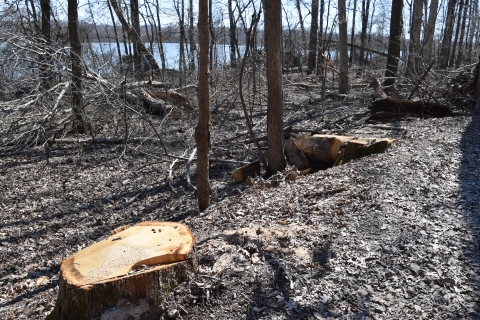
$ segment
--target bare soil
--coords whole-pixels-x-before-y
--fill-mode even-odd
[[[366,106],[371,102],[371,90],[362,86],[354,94],[320,99],[318,90],[295,85],[293,80],[286,83],[285,124],[300,128],[314,129],[324,124],[327,133],[375,137],[393,137],[399,139],[387,151],[335,167],[291,179],[292,167],[268,179],[257,178],[249,185],[233,185],[231,174],[236,165],[223,162],[211,162],[213,203],[205,212],[198,212],[194,190],[187,184],[185,163],[174,164],[172,171],[172,187],[167,180],[172,162],[162,157],[160,144],[56,144],[46,149],[40,145],[14,151],[6,147],[0,152],[0,319],[42,319],[53,310],[58,291],[59,265],[67,256],[108,236],[111,230],[122,225],[151,220],[180,222],[189,226],[196,237],[200,268],[190,281],[179,286],[163,304],[165,319],[480,319],[480,117],[467,115],[437,119],[410,118],[406,121],[383,124],[367,124]],[[212,158],[247,162],[256,158],[255,149],[242,141],[248,139],[242,113],[238,106],[214,96],[212,110]],[[163,123],[161,118],[149,117],[158,127],[171,153],[188,157],[194,148],[193,135],[197,111],[176,106]],[[104,138],[121,126],[122,110],[90,106],[97,132]],[[265,106],[259,106],[252,117],[258,136],[264,129]],[[137,136],[145,136],[141,130],[149,127],[141,118],[130,114],[129,119]],[[218,91],[229,89],[227,81]]]

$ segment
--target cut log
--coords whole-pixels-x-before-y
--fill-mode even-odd
[[[260,175],[260,160],[256,160],[256,161],[250,163],[235,170],[233,174],[234,181],[237,183],[242,183],[246,181],[248,177],[252,177],[252,178],[257,176]]]
[[[190,108],[192,108],[189,103],[187,97],[177,92],[172,90],[164,91],[159,91],[149,90],[148,93],[156,98],[164,99],[168,99],[169,100],[173,103],[179,105]]]
[[[166,222],[143,222],[119,232],[74,254],[62,262],[60,270],[59,291],[57,303],[55,308],[46,319],[87,319],[100,317],[114,307],[118,308],[129,304],[131,308],[143,306],[143,310],[139,317],[143,319],[158,318],[161,311],[158,307],[168,294],[179,284],[187,280],[189,273],[197,270],[198,264],[194,247],[195,239],[187,227],[178,223]],[[124,309],[122,320],[127,313]]]
[[[286,157],[289,164],[296,167],[297,169],[302,170],[306,169],[310,167],[309,163],[306,157],[303,153],[297,146],[292,138],[288,138],[284,143],[284,152]]]
[[[125,99],[129,104],[134,105],[140,104],[145,110],[151,114],[155,115],[164,116],[166,115],[166,109],[164,103],[147,96],[148,95],[143,94],[139,97],[131,92],[125,92]]]
[[[346,146],[348,142],[357,138],[353,136],[318,135],[308,136],[297,135],[295,139],[295,142],[297,146],[311,163],[319,163],[329,165],[333,165],[341,148]]]
[[[370,155],[377,153],[382,153],[396,140],[391,138],[360,138],[349,141],[346,147],[345,152],[342,156],[338,164],[342,164],[354,159]]]

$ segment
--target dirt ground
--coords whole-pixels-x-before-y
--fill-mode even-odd
[[[359,159],[340,166],[297,177],[294,181],[286,179],[292,168],[267,179],[256,178],[251,185],[235,185],[230,174],[239,164],[211,162],[212,204],[205,212],[198,212],[194,190],[187,183],[185,161],[174,164],[161,156],[161,145],[142,143],[123,144],[59,143],[49,148],[35,146],[13,152],[6,147],[0,153],[0,319],[42,319],[52,311],[58,292],[59,264],[69,255],[109,236],[112,229],[123,225],[152,220],[181,222],[189,226],[197,240],[199,271],[173,291],[163,304],[165,319],[480,319],[480,117],[467,115],[432,119],[409,118],[401,122],[378,124],[366,122],[366,107],[371,101],[371,90],[361,83],[355,94],[320,99],[319,90],[297,85],[292,81],[286,83],[285,125],[313,130],[323,125],[324,132],[364,137],[392,137],[398,139],[386,152]],[[247,162],[256,158],[255,149],[248,143],[242,111],[228,101],[213,97],[211,158]],[[193,135],[197,114],[195,109],[176,107],[166,119],[152,117],[172,154],[188,157],[194,148]],[[121,110],[111,116],[108,110],[92,109],[97,117],[112,120],[97,126],[99,132],[114,132],[112,123],[121,122]],[[260,107],[252,118],[256,131],[260,136],[265,124],[265,110]],[[131,115],[129,121],[139,124],[134,133],[143,137],[142,128],[149,128],[143,119]],[[169,187],[168,178],[171,166],[172,181]],[[229,89],[227,83],[217,91]]]

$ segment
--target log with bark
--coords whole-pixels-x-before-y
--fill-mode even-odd
[[[384,138],[359,138],[352,136],[319,135],[307,136],[297,135],[295,139],[296,144],[306,157],[310,163],[324,164],[330,166],[342,164],[351,160],[376,153],[382,153],[396,139]]]
[[[387,97],[387,98],[375,100],[369,108],[373,113],[380,112],[389,112],[395,114],[404,114],[421,115],[439,117],[444,117],[453,115],[452,110],[448,107],[440,104],[422,101],[418,101],[404,100],[396,98],[391,97]]]
[[[302,151],[298,148],[296,144],[292,138],[288,138],[284,143],[284,152],[287,159],[287,162],[291,165],[296,167],[297,169],[302,170],[306,169],[310,167],[310,165],[306,157]]]
[[[46,319],[83,319],[98,318],[114,312],[121,314],[121,319],[127,319],[128,313],[134,309],[141,319],[159,318],[162,311],[159,307],[169,293],[179,284],[188,280],[189,273],[197,271],[198,263],[194,247],[195,239],[187,227],[178,223],[168,222],[142,222],[132,227],[122,228],[108,238],[78,252],[64,260],[61,265],[60,274],[58,299],[55,308]]]

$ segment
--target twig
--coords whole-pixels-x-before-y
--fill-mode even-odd
[[[435,58],[434,61],[433,59],[427,69],[422,76],[418,81],[416,85],[408,97],[407,100],[410,100],[419,87],[422,82],[425,78],[433,66],[435,61]]]
[[[186,167],[186,179],[189,186],[195,191],[198,189],[196,187],[192,185],[190,178],[190,171],[191,163],[197,151],[197,147],[196,149],[195,147],[191,154],[187,162]]]

